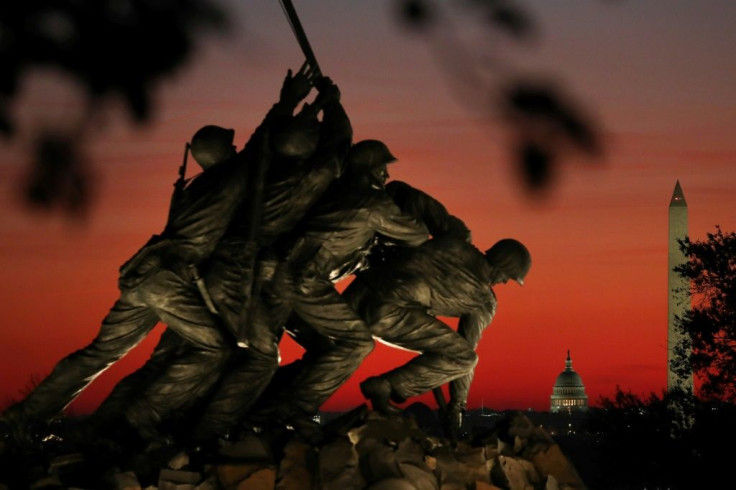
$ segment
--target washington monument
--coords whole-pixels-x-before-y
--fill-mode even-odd
[[[678,180],[676,183],[669,207],[668,292],[668,382],[667,386],[668,390],[679,387],[688,391],[692,391],[692,376],[682,379],[678,378],[671,368],[671,363],[674,353],[674,348],[677,344],[681,336],[676,326],[677,317],[682,318],[690,308],[690,301],[689,282],[673,271],[676,266],[686,263],[687,259],[680,249],[678,240],[684,240],[688,234],[688,209],[684,194]]]

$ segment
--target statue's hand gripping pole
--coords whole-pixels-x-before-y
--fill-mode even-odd
[[[257,242],[256,231],[260,225],[262,209],[263,189],[268,157],[267,152],[267,135],[262,135],[261,147],[254,171],[255,182],[250,197],[252,203],[251,210],[251,226],[247,240],[247,249],[248,269],[253,276],[245,285],[244,303],[241,308],[236,335],[237,345],[242,348],[247,348],[250,343],[249,337],[251,329],[253,297],[260,295],[260,281],[257,268]],[[306,60],[299,72],[306,75],[313,81],[322,77],[321,70],[291,0],[279,0],[292,30],[304,55]]]

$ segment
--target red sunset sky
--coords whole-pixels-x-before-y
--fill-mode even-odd
[[[538,20],[540,31],[536,41],[521,46],[500,38],[497,52],[511,66],[561,82],[601,123],[607,151],[598,162],[570,159],[558,169],[555,184],[542,198],[529,197],[510,163],[503,128],[486,117],[490,112],[484,100],[464,104],[428,45],[395,22],[394,1],[298,0],[294,1],[324,72],[339,84],[357,139],[372,138],[385,141],[400,161],[390,168],[392,178],[403,180],[435,196],[472,228],[475,245],[484,250],[500,238],[514,237],[527,244],[535,262],[523,288],[513,283],[496,287],[499,309],[478,350],[480,359],[469,401],[471,407],[547,409],[554,380],[563,368],[567,348],[593,402],[620,386],[640,395],[666,387],[667,279],[667,208],[676,180],[680,181],[688,203],[691,238],[701,239],[719,223],[727,231],[736,230],[736,29],[736,3],[729,0],[607,1],[594,0],[520,0]],[[156,118],[146,127],[135,127],[118,107],[110,107],[111,116],[91,147],[97,199],[85,223],[71,221],[62,215],[32,212],[22,206],[18,191],[28,159],[23,138],[0,144],[0,405],[17,395],[33,374],[45,376],[59,359],[90,342],[117,295],[117,268],[164,225],[169,198],[185,142],[204,123],[234,128],[239,147],[275,100],[287,68],[298,68],[303,59],[276,0],[224,2],[232,14],[230,35],[211,36],[192,62],[159,87]],[[40,71],[30,78],[16,110],[24,124],[62,123],[80,109],[75,86],[54,72]],[[340,411],[362,402],[358,381],[404,362],[408,355],[380,345],[363,366],[323,408]],[[93,409],[121,376],[145,361],[163,327],[159,326],[153,335],[95,382],[72,406],[82,412]],[[282,351],[284,360],[293,359],[299,351],[287,343]],[[464,32],[467,20],[458,19],[457,28]]]

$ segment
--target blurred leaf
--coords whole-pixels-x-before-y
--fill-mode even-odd
[[[541,189],[549,183],[551,175],[551,166],[553,158],[548,149],[530,141],[526,141],[519,147],[518,151],[517,160],[520,164],[525,183],[533,190]]]
[[[14,131],[14,127],[8,117],[6,109],[3,105],[0,105],[0,134],[7,136],[11,136]]]
[[[424,0],[401,0],[399,4],[399,13],[400,19],[413,28],[422,29],[427,27],[434,19],[432,8],[429,3]]]
[[[490,15],[490,19],[493,23],[502,28],[512,35],[519,39],[526,38],[534,32],[534,26],[532,20],[525,12],[517,7],[505,2],[492,9]]]
[[[578,149],[590,154],[598,154],[601,150],[601,143],[596,126],[584,116],[552,86],[539,82],[517,82],[510,87],[505,95],[508,114],[519,124],[528,126],[533,131],[540,131],[540,126],[544,132],[543,137],[550,140],[550,144],[570,143]],[[561,137],[565,141],[555,141]]]
[[[225,28],[225,16],[214,0],[37,0],[29,2],[0,2],[0,58],[4,62],[0,77],[0,133],[11,138],[15,122],[10,106],[21,89],[27,71],[39,66],[53,66],[76,81],[89,98],[90,118],[103,107],[106,98],[122,98],[137,123],[147,122],[152,114],[153,91],[160,80],[182,65],[190,56],[200,36],[199,28]],[[79,149],[84,144],[85,120],[74,130],[78,133],[73,141],[59,136],[31,135],[38,141],[25,194],[30,203],[45,208],[61,207],[77,214],[88,204],[90,187]]]
[[[89,198],[89,180],[86,170],[86,161],[80,151],[77,141],[70,137],[56,133],[49,132],[41,136],[35,146],[35,153],[32,169],[27,182],[25,195],[29,205],[46,209],[60,207],[78,216],[86,210]]]
[[[151,113],[150,102],[150,97],[148,91],[142,87],[132,87],[127,92],[127,99],[131,111],[136,120],[140,122],[147,120]]]
[[[211,0],[143,0],[135,2],[122,2],[114,0],[87,1],[61,0],[26,3],[21,9],[0,8],[0,24],[5,28],[0,39],[0,50],[5,60],[16,60],[15,64],[6,62],[1,86],[9,96],[15,93],[15,86],[24,69],[40,64],[52,64],[74,76],[96,96],[120,92],[135,106],[131,108],[138,116],[146,114],[144,100],[149,97],[138,94],[151,90],[151,82],[169,73],[183,62],[191,52],[195,31],[200,27],[222,27],[224,16]]]
[[[524,9],[507,0],[466,0],[470,8],[475,8],[481,10],[480,18],[488,20],[491,25],[500,28],[518,39],[526,38],[534,32],[535,27],[531,17]]]
[[[560,111],[556,95],[549,87],[534,85],[528,82],[519,82],[511,86],[508,95],[508,100],[512,109],[529,116],[534,116],[555,117]]]
[[[596,155],[602,153],[602,144],[600,140],[599,132],[591,122],[583,119],[581,115],[575,113],[568,107],[565,113],[560,114],[560,123],[561,127],[567,135],[576,145],[580,149],[592,155]]]

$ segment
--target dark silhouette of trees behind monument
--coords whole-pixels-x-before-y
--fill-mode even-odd
[[[674,390],[658,395],[652,393],[645,399],[617,388],[613,398],[601,397],[598,408],[591,408],[585,430],[593,436],[594,443],[590,449],[594,468],[586,473],[590,477],[585,481],[591,488],[619,490],[649,488],[689,489],[698,488],[724,488],[724,483],[730,480],[731,453],[726,448],[736,435],[736,404],[698,401],[690,392]]]
[[[78,123],[68,127],[32,128],[33,154],[25,190],[27,203],[44,208],[62,208],[74,214],[87,210],[91,188],[85,148],[91,126],[99,127],[96,120],[110,100],[121,98],[137,124],[147,123],[154,109],[153,92],[159,82],[185,63],[200,40],[203,28],[224,27],[227,14],[212,0],[131,1],[107,0],[39,0],[32,2],[4,2],[0,8],[0,58],[4,66],[0,76],[0,133],[7,138],[18,138],[17,121],[11,110],[31,70],[40,67],[52,67],[76,80],[86,95],[87,105]],[[503,45],[493,40],[500,34],[508,34],[515,43],[534,37],[536,24],[527,12],[511,0],[478,0],[448,4],[435,0],[395,0],[399,19],[427,41],[454,84],[478,107],[503,120],[512,135],[514,159],[529,189],[537,191],[548,187],[555,165],[570,150],[581,150],[590,155],[598,153],[601,145],[593,122],[561,89],[536,77],[521,77],[502,59]],[[468,44],[463,38],[469,24],[485,41]],[[456,30],[448,12],[466,15],[463,30]]]
[[[675,348],[675,355],[671,363],[672,370],[683,378],[694,374],[700,383],[699,394],[703,397],[736,402],[736,232],[725,233],[716,225],[716,232],[707,234],[706,240],[692,242],[688,237],[680,242],[680,249],[688,259],[686,263],[674,269],[678,274],[689,281],[693,299],[693,308],[681,318],[677,318],[677,327],[682,334],[681,340]]]
[[[627,489],[632,488],[724,488],[732,478],[727,473],[732,463],[732,452],[720,449],[736,438],[736,233],[725,233],[716,225],[716,232],[707,234],[706,240],[692,242],[687,238],[679,243],[688,261],[674,270],[689,282],[694,301],[692,310],[676,320],[682,336],[676,347],[671,367],[682,378],[694,374],[700,385],[698,397],[683,390],[672,390],[660,396],[653,394],[644,399],[618,389],[613,399],[601,398],[600,409],[591,409],[588,430],[597,436],[596,456],[601,482],[586,482],[597,488]]]

